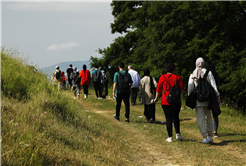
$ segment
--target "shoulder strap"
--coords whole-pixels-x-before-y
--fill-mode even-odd
[[[207,69],[206,72],[203,77],[204,78],[206,78],[209,72]]]

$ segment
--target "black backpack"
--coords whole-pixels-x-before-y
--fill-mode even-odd
[[[100,72],[97,70],[96,69],[93,75],[93,81],[96,82],[100,82]]]
[[[178,88],[177,87],[177,82],[178,78],[176,81],[176,85],[175,85],[172,87],[169,83],[165,77],[164,75],[164,77],[166,81],[169,85],[171,88],[169,90],[169,94],[167,97],[164,89],[164,93],[168,103],[174,105],[182,104],[181,103],[180,98],[181,94],[181,90]]]
[[[201,76],[198,80],[198,84],[196,88],[197,90],[197,100],[200,102],[209,101],[211,97],[211,86],[209,82],[207,80],[207,76],[209,71],[207,70],[202,79]]]
[[[79,80],[79,75],[76,71],[76,73],[72,73],[73,75],[73,80],[75,84],[79,84],[80,83]]]
[[[60,71],[56,71],[56,75],[55,75],[57,80],[60,80],[61,78],[61,72]]]
[[[127,74],[128,74],[127,70],[123,76],[119,70],[118,72],[120,76],[120,81],[118,85],[119,87],[120,93],[129,93],[130,87],[129,82],[130,84],[130,81]]]

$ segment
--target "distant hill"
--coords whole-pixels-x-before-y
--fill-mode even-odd
[[[45,72],[49,75],[53,73],[55,71],[55,67],[58,66],[59,66],[61,71],[65,71],[63,72],[66,73],[66,71],[70,64],[72,64],[74,68],[75,65],[76,66],[78,70],[82,70],[82,68],[84,64],[86,65],[88,70],[92,71],[93,68],[90,68],[90,62],[89,60],[87,61],[73,61],[63,62],[50,66],[40,69]]]

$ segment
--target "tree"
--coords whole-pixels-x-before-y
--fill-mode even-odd
[[[133,64],[135,69],[139,71],[142,77],[144,68],[149,68],[152,76],[158,79],[161,73],[164,74],[166,64],[171,62],[176,64],[176,73],[180,74],[186,86],[190,73],[195,69],[195,61],[198,57],[202,57],[207,61],[212,61],[215,65],[222,84],[220,88],[222,97],[225,99],[232,101],[245,110],[246,85],[245,81],[246,75],[246,71],[245,67],[246,63],[246,39],[245,35],[246,29],[246,3],[233,1],[227,2],[217,2],[211,1],[199,2],[167,1],[163,2],[157,1],[145,2],[135,1],[131,2],[127,1],[115,1],[111,3],[114,21],[111,25],[112,33],[126,33],[125,37],[118,37],[107,49],[99,49],[99,53],[104,56],[100,59],[96,59],[92,57],[92,63],[98,63],[112,74],[118,70],[117,66],[119,61],[123,61],[127,64]]]

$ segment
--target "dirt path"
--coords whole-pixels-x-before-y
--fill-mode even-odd
[[[163,150],[164,149],[165,149],[164,145],[158,144],[152,144],[147,142],[146,140],[151,140],[151,137],[148,136],[142,133],[142,132],[126,123],[123,123],[119,121],[114,120],[112,115],[114,115],[115,111],[116,110],[103,110],[103,111],[96,109],[91,105],[90,106],[87,102],[83,102],[83,106],[91,112],[98,114],[98,115],[108,119],[112,119],[113,120],[109,121],[115,125],[117,125],[123,129],[129,131],[133,137],[129,138],[124,138],[124,142],[129,143],[132,148],[137,149],[142,149],[135,155],[137,156],[136,161],[136,165],[148,165],[161,166],[166,165],[175,166],[179,166],[176,161],[167,155]],[[188,165],[183,163],[182,165]],[[134,140],[138,140],[137,142]]]
[[[123,130],[127,130],[132,136],[130,139],[125,137],[121,139],[125,142],[130,145],[133,149],[141,149],[137,153],[134,161],[136,165],[153,165],[157,166],[162,165],[193,165],[194,163],[188,161],[185,164],[186,159],[182,159],[182,161],[176,161],[182,158],[182,152],[176,154],[176,159],[166,151],[165,152],[166,146],[173,146],[165,143],[161,144],[162,143],[152,143],[148,140],[152,140],[152,137],[143,133],[142,131],[135,127],[124,122],[114,120],[113,115],[115,114],[115,110],[100,110],[95,108],[95,106],[89,103],[82,99],[80,103],[85,108],[92,112],[109,120],[109,122],[119,127]],[[229,141],[223,141],[219,138],[214,139],[214,144],[210,148],[215,151],[229,156],[239,161],[240,165],[246,165],[246,152],[239,148],[232,146]],[[182,128],[182,133],[185,133],[194,139],[200,142],[201,136],[199,132],[193,130]],[[180,123],[192,123],[196,122],[196,117],[187,117],[188,120],[183,121]],[[131,107],[131,111],[138,112],[142,115],[144,111],[138,107]],[[165,116],[159,113],[155,116],[160,117]],[[162,141],[165,141],[164,137]],[[112,102],[113,104],[113,99]]]

